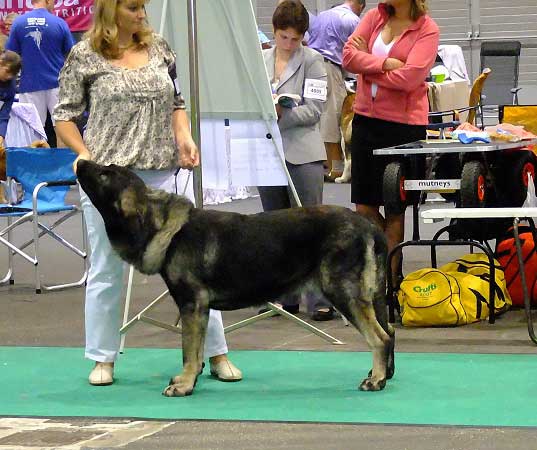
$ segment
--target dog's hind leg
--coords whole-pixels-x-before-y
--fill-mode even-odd
[[[393,330],[388,327],[386,312],[382,310],[382,301],[385,288],[385,266],[382,262],[385,251],[385,245],[377,248],[374,240],[368,240],[362,255],[363,264],[357,264],[351,260],[340,260],[338,264],[330,264],[330,258],[326,259],[321,266],[321,287],[327,297],[334,305],[363,335],[372,351],[373,359],[373,368],[368,376],[360,385],[360,390],[380,390],[384,388],[387,377],[393,375],[393,371],[388,369],[390,354],[393,348]],[[352,247],[347,248],[346,254],[351,256],[360,252],[360,246],[357,246],[359,252],[354,252]]]
[[[387,366],[389,349],[392,338],[386,333],[377,320],[372,303],[358,300],[359,301],[351,301],[349,304],[347,319],[361,332],[372,351],[373,361],[373,368],[367,378],[362,381],[359,387],[360,390],[375,391],[382,390],[385,386],[388,373]]]
[[[387,351],[387,371],[386,375],[387,379],[391,379],[395,372],[395,330],[392,325],[388,323],[386,299],[384,292],[381,291],[373,303],[376,317],[380,325],[390,338],[390,342]]]
[[[390,341],[387,352],[387,379],[391,379],[395,372],[395,330],[391,324],[389,324],[388,319],[386,299],[386,281],[385,270],[376,270],[376,284],[377,288],[374,297],[373,304],[377,320],[386,333],[390,336]],[[376,255],[377,267],[386,267],[386,263],[385,254],[381,253]]]
[[[195,385],[202,368],[204,343],[209,315],[208,302],[206,292],[197,296],[204,298],[200,301],[184,303],[180,307],[182,326],[183,368],[182,372],[171,379],[169,384],[163,392],[163,395],[170,397],[175,396],[187,396],[192,394]]]
[[[361,291],[357,286],[361,283],[353,277],[349,277],[342,282],[338,279],[340,291],[335,291],[332,289],[322,289],[326,296],[333,304],[360,332],[364,337],[372,352],[373,360],[373,368],[368,377],[360,385],[360,390],[382,390],[385,386],[387,377],[389,373],[387,368],[388,360],[388,354],[390,350],[392,339],[389,334],[385,331],[377,319],[373,300],[363,300],[359,299],[362,295]]]

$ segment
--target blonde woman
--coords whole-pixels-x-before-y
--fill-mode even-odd
[[[54,113],[58,133],[64,142],[78,154],[78,159],[90,159],[101,164],[115,164],[133,169],[149,186],[174,192],[176,167],[191,169],[199,164],[198,150],[191,136],[184,103],[176,79],[175,56],[166,41],[156,34],[148,27],[145,12],[145,0],[96,0],[94,6],[94,22],[85,39],[74,46],[60,75],[60,89],[59,102]],[[85,321],[86,327],[86,358],[96,362],[88,381],[93,385],[108,385],[113,383],[114,362],[117,358],[120,340],[119,329],[124,265],[112,249],[105,230],[103,220],[86,195],[81,190],[81,202],[88,228],[88,234],[91,250],[91,264],[86,291]],[[205,344],[205,356],[210,358],[211,373],[222,381],[239,381],[243,375],[227,358],[227,349],[220,312],[211,310]],[[84,139],[80,134],[75,122],[87,110],[89,114]]]
[[[382,191],[382,181],[384,170],[390,159],[373,155],[373,150],[407,143],[425,138],[428,115],[427,85],[425,80],[436,58],[439,38],[439,27],[427,14],[426,0],[386,0],[365,15],[345,46],[343,52],[343,69],[358,74],[358,89],[353,109],[355,113],[352,128],[352,169],[351,200],[356,206],[356,211],[368,217],[383,229],[387,237],[389,250],[402,241],[404,236],[404,214],[385,213],[384,218],[378,208],[383,204]],[[398,260],[394,257],[392,270],[397,276]]]

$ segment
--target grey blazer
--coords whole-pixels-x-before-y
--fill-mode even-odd
[[[287,161],[292,164],[301,164],[326,160],[326,151],[320,134],[319,125],[320,118],[324,108],[324,102],[319,100],[304,98],[299,106],[292,108],[283,108],[283,113],[278,123],[282,138],[284,154]],[[322,56],[316,51],[306,47],[300,46],[293,54],[286,67],[276,88],[276,94],[289,93],[297,94],[303,97],[305,79],[327,80],[327,75],[324,65]],[[272,83],[274,77],[275,55],[276,47],[262,51],[269,78]]]

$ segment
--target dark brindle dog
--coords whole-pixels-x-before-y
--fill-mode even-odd
[[[115,166],[103,166],[87,161],[79,161],[77,174],[82,187],[103,217],[112,246],[123,259],[145,274],[161,274],[180,310],[183,332],[183,372],[172,379],[164,394],[168,396],[183,396],[191,394],[202,367],[202,354],[209,309],[234,310],[272,301],[309,284],[315,285],[364,336],[373,353],[373,369],[359,387],[363,390],[381,390],[394,372],[394,330],[387,322],[385,298],[385,276],[386,244],[382,232],[364,218],[346,208],[329,206],[290,209],[252,215],[197,209],[184,197],[148,188],[139,177],[126,169]]]

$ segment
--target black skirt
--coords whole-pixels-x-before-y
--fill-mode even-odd
[[[388,163],[402,159],[398,156],[373,156],[373,150],[388,147],[405,144],[426,138],[426,125],[412,125],[387,121],[355,114],[352,125],[352,137],[351,146],[352,164],[351,203],[375,206],[383,206],[382,185],[384,171]]]

